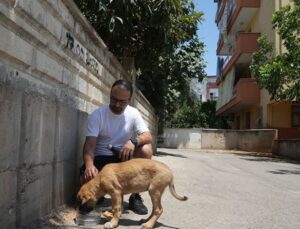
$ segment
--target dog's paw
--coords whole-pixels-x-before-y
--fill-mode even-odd
[[[118,226],[116,225],[114,225],[110,222],[108,222],[104,224],[104,228],[107,229],[112,229]]]
[[[103,210],[102,215],[106,218],[110,219],[114,216],[113,215],[112,211],[106,211],[108,210],[104,211]]]

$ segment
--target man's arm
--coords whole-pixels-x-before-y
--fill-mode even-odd
[[[141,134],[136,137],[137,143],[136,147],[137,146],[139,146],[147,144],[151,144],[152,142],[152,136],[150,132],[148,131],[145,132]]]
[[[96,167],[94,165],[94,152],[96,147],[97,137],[95,137],[87,136],[85,142],[83,149],[83,158],[86,168],[85,172],[84,173],[84,179],[87,181],[91,179],[95,176],[97,175],[98,171]]]
[[[146,144],[151,144],[152,142],[152,136],[150,132],[148,131],[146,131],[136,137],[136,144],[133,143],[132,140],[128,140],[127,142],[122,148],[120,152],[119,157],[122,161],[124,161],[128,160],[133,157],[133,154],[136,147],[142,146]]]

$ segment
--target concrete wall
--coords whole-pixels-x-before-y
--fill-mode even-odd
[[[78,169],[82,162],[81,155],[84,138],[84,131],[88,114],[101,105],[109,101],[110,87],[115,80],[120,78],[133,80],[107,48],[103,42],[79,11],[73,1],[63,0],[0,0],[0,130],[0,181],[0,228],[19,228],[29,225],[39,218],[48,214],[54,209],[66,203],[73,201],[78,187]],[[139,91],[135,90],[132,104],[140,110],[153,134],[156,135],[157,125],[154,109]]]
[[[218,97],[216,108],[217,110],[226,104],[232,99],[233,93],[234,84],[235,74],[235,70],[233,67],[226,76],[226,77],[221,84],[218,85],[219,89],[219,99]]]
[[[276,152],[278,155],[293,159],[298,160],[300,160],[300,140],[278,140],[276,143]]]
[[[161,142],[158,143],[158,147],[173,148],[194,149],[201,148],[201,141],[202,129],[198,128],[191,128],[193,129],[185,128],[165,128],[163,134],[161,137]]]
[[[274,141],[277,137],[277,130],[258,129],[260,130],[231,130],[209,129],[201,129],[197,128],[189,129],[179,129],[175,128],[173,129],[165,129],[162,138],[162,142],[159,143],[158,147],[175,148],[198,149],[214,149],[233,150],[237,150],[257,152],[266,152],[271,153],[274,145]]]
[[[275,44],[277,41],[275,30],[273,29],[271,21],[272,17],[272,15],[275,11],[275,5],[277,1],[272,0],[272,1],[265,0],[260,2],[261,6],[251,23],[250,30],[253,32],[258,32],[262,34],[260,35],[265,35],[267,36],[269,41]],[[262,123],[263,128],[270,128],[270,121],[269,117],[268,104],[269,104],[271,99],[269,94],[265,89],[261,89],[260,92],[260,100],[259,104],[256,105],[260,107],[261,107],[262,111],[261,115]],[[277,51],[277,47],[276,45],[276,49]]]

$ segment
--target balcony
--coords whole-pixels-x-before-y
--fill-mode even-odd
[[[246,63],[251,61],[251,54],[259,49],[257,40],[260,35],[260,33],[249,33],[241,32],[237,34],[236,42],[236,46],[232,56],[228,60],[228,61],[224,63],[223,67],[222,76],[218,78],[217,84],[218,84],[224,79],[231,68],[240,63]]]
[[[242,109],[248,106],[258,103],[260,100],[260,90],[258,85],[256,81],[256,79],[250,78],[241,78],[237,83],[235,87],[234,88],[232,97],[229,102],[224,105],[217,110],[216,114],[218,115],[222,115],[226,114],[233,113],[238,110]]]
[[[220,34],[218,43],[217,54],[220,55],[229,55],[231,50],[229,49],[233,46],[235,34],[240,31],[245,31],[247,27],[252,19],[256,11],[260,6],[260,0],[225,0],[220,3],[217,13],[216,22],[220,30]]]
[[[218,3],[218,6],[216,14],[215,21],[217,23],[219,22],[224,12],[225,7],[227,0],[221,0],[217,1],[214,1]]]
[[[231,31],[235,32],[240,31],[244,31],[253,17],[257,9],[260,8],[260,0],[250,0],[252,1],[246,0],[236,0],[236,5],[233,10],[232,13],[229,18],[227,30],[229,34]]]

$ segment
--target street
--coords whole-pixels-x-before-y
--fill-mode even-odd
[[[166,163],[173,169],[175,176],[175,184],[179,193],[183,193],[189,197],[188,203],[181,203],[173,199],[167,191],[163,202],[165,210],[159,221],[165,225],[161,228],[187,228],[191,229],[202,228],[229,228],[233,229],[250,228],[289,228],[293,229],[300,228],[300,164],[293,163],[271,158],[219,153],[213,153],[182,151],[178,150],[160,149],[157,159]]]
[[[293,229],[300,228],[300,164],[294,161],[289,161],[284,159],[253,156],[241,153],[236,154],[218,151],[195,151],[168,149],[159,149],[153,159],[164,162],[174,171],[174,180],[176,191],[179,195],[186,195],[189,199],[185,202],[178,201],[172,196],[167,188],[162,199],[164,211],[157,223],[155,228],[186,229],[249,229],[255,228],[272,229],[276,228]],[[125,210],[118,228],[130,228],[135,229],[140,228],[138,221],[144,217],[133,214],[130,210]],[[151,208],[150,200],[147,193],[142,194],[149,211]],[[63,228],[82,228],[67,224]],[[124,196],[124,203],[128,203],[128,196]],[[91,228],[103,228],[102,224]]]

